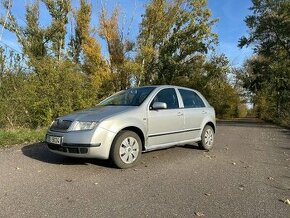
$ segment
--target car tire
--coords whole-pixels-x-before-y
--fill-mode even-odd
[[[118,133],[113,142],[111,148],[110,154],[110,158],[113,162],[116,167],[121,169],[128,168],[132,167],[136,165],[140,159],[142,150],[142,143],[140,138],[135,132],[129,131],[120,131],[122,132]]]
[[[198,143],[199,148],[205,150],[211,150],[213,148],[214,142],[214,138],[215,134],[213,128],[211,126],[207,125],[206,125],[203,130],[202,133],[201,137],[201,141],[199,142]]]

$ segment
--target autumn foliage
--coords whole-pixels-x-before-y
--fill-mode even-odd
[[[218,116],[224,118],[245,115],[244,111],[245,105],[239,89],[229,82],[229,76],[232,70],[226,57],[215,52],[219,37],[211,30],[217,21],[213,18],[205,0],[151,0],[146,4],[138,36],[135,41],[129,40],[125,31],[120,22],[120,8],[116,7],[111,14],[105,7],[98,9],[98,26],[92,26],[92,16],[94,12],[91,4],[86,0],[80,0],[78,8],[73,7],[71,0],[41,0],[27,5],[25,22],[19,22],[13,14],[9,13],[8,19],[0,17],[0,24],[5,25],[5,29],[15,34],[21,47],[21,52],[16,52],[4,46],[0,49],[0,128],[9,127],[26,126],[30,127],[47,126],[55,117],[77,110],[94,106],[99,101],[114,92],[136,86],[155,84],[173,84],[197,89],[204,94],[215,108]],[[50,16],[50,24],[42,26],[40,18],[40,5],[45,6]],[[97,38],[105,39],[108,56],[104,56],[101,51],[101,45]],[[10,1],[4,0],[2,8],[9,11]]]

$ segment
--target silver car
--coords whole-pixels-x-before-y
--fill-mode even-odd
[[[179,145],[197,142],[202,149],[210,150],[213,146],[214,142],[214,135],[216,130],[215,113],[214,109],[198,91],[182,87],[172,86],[148,86],[130,89],[119,92],[109,97],[100,103],[94,108],[76,112],[56,119],[49,128],[45,140],[49,149],[53,152],[63,155],[75,157],[107,159],[111,159],[118,168],[128,168],[133,166],[139,161],[142,152],[164,148],[179,144]]]

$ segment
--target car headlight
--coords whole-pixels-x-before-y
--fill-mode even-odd
[[[98,123],[94,121],[75,121],[73,125],[72,126],[69,131],[75,131],[90,130],[94,129],[97,125]]]

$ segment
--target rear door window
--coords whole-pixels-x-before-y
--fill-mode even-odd
[[[203,101],[194,91],[182,89],[178,89],[181,95],[183,101],[184,107],[185,108],[198,108],[205,107],[205,105]]]

